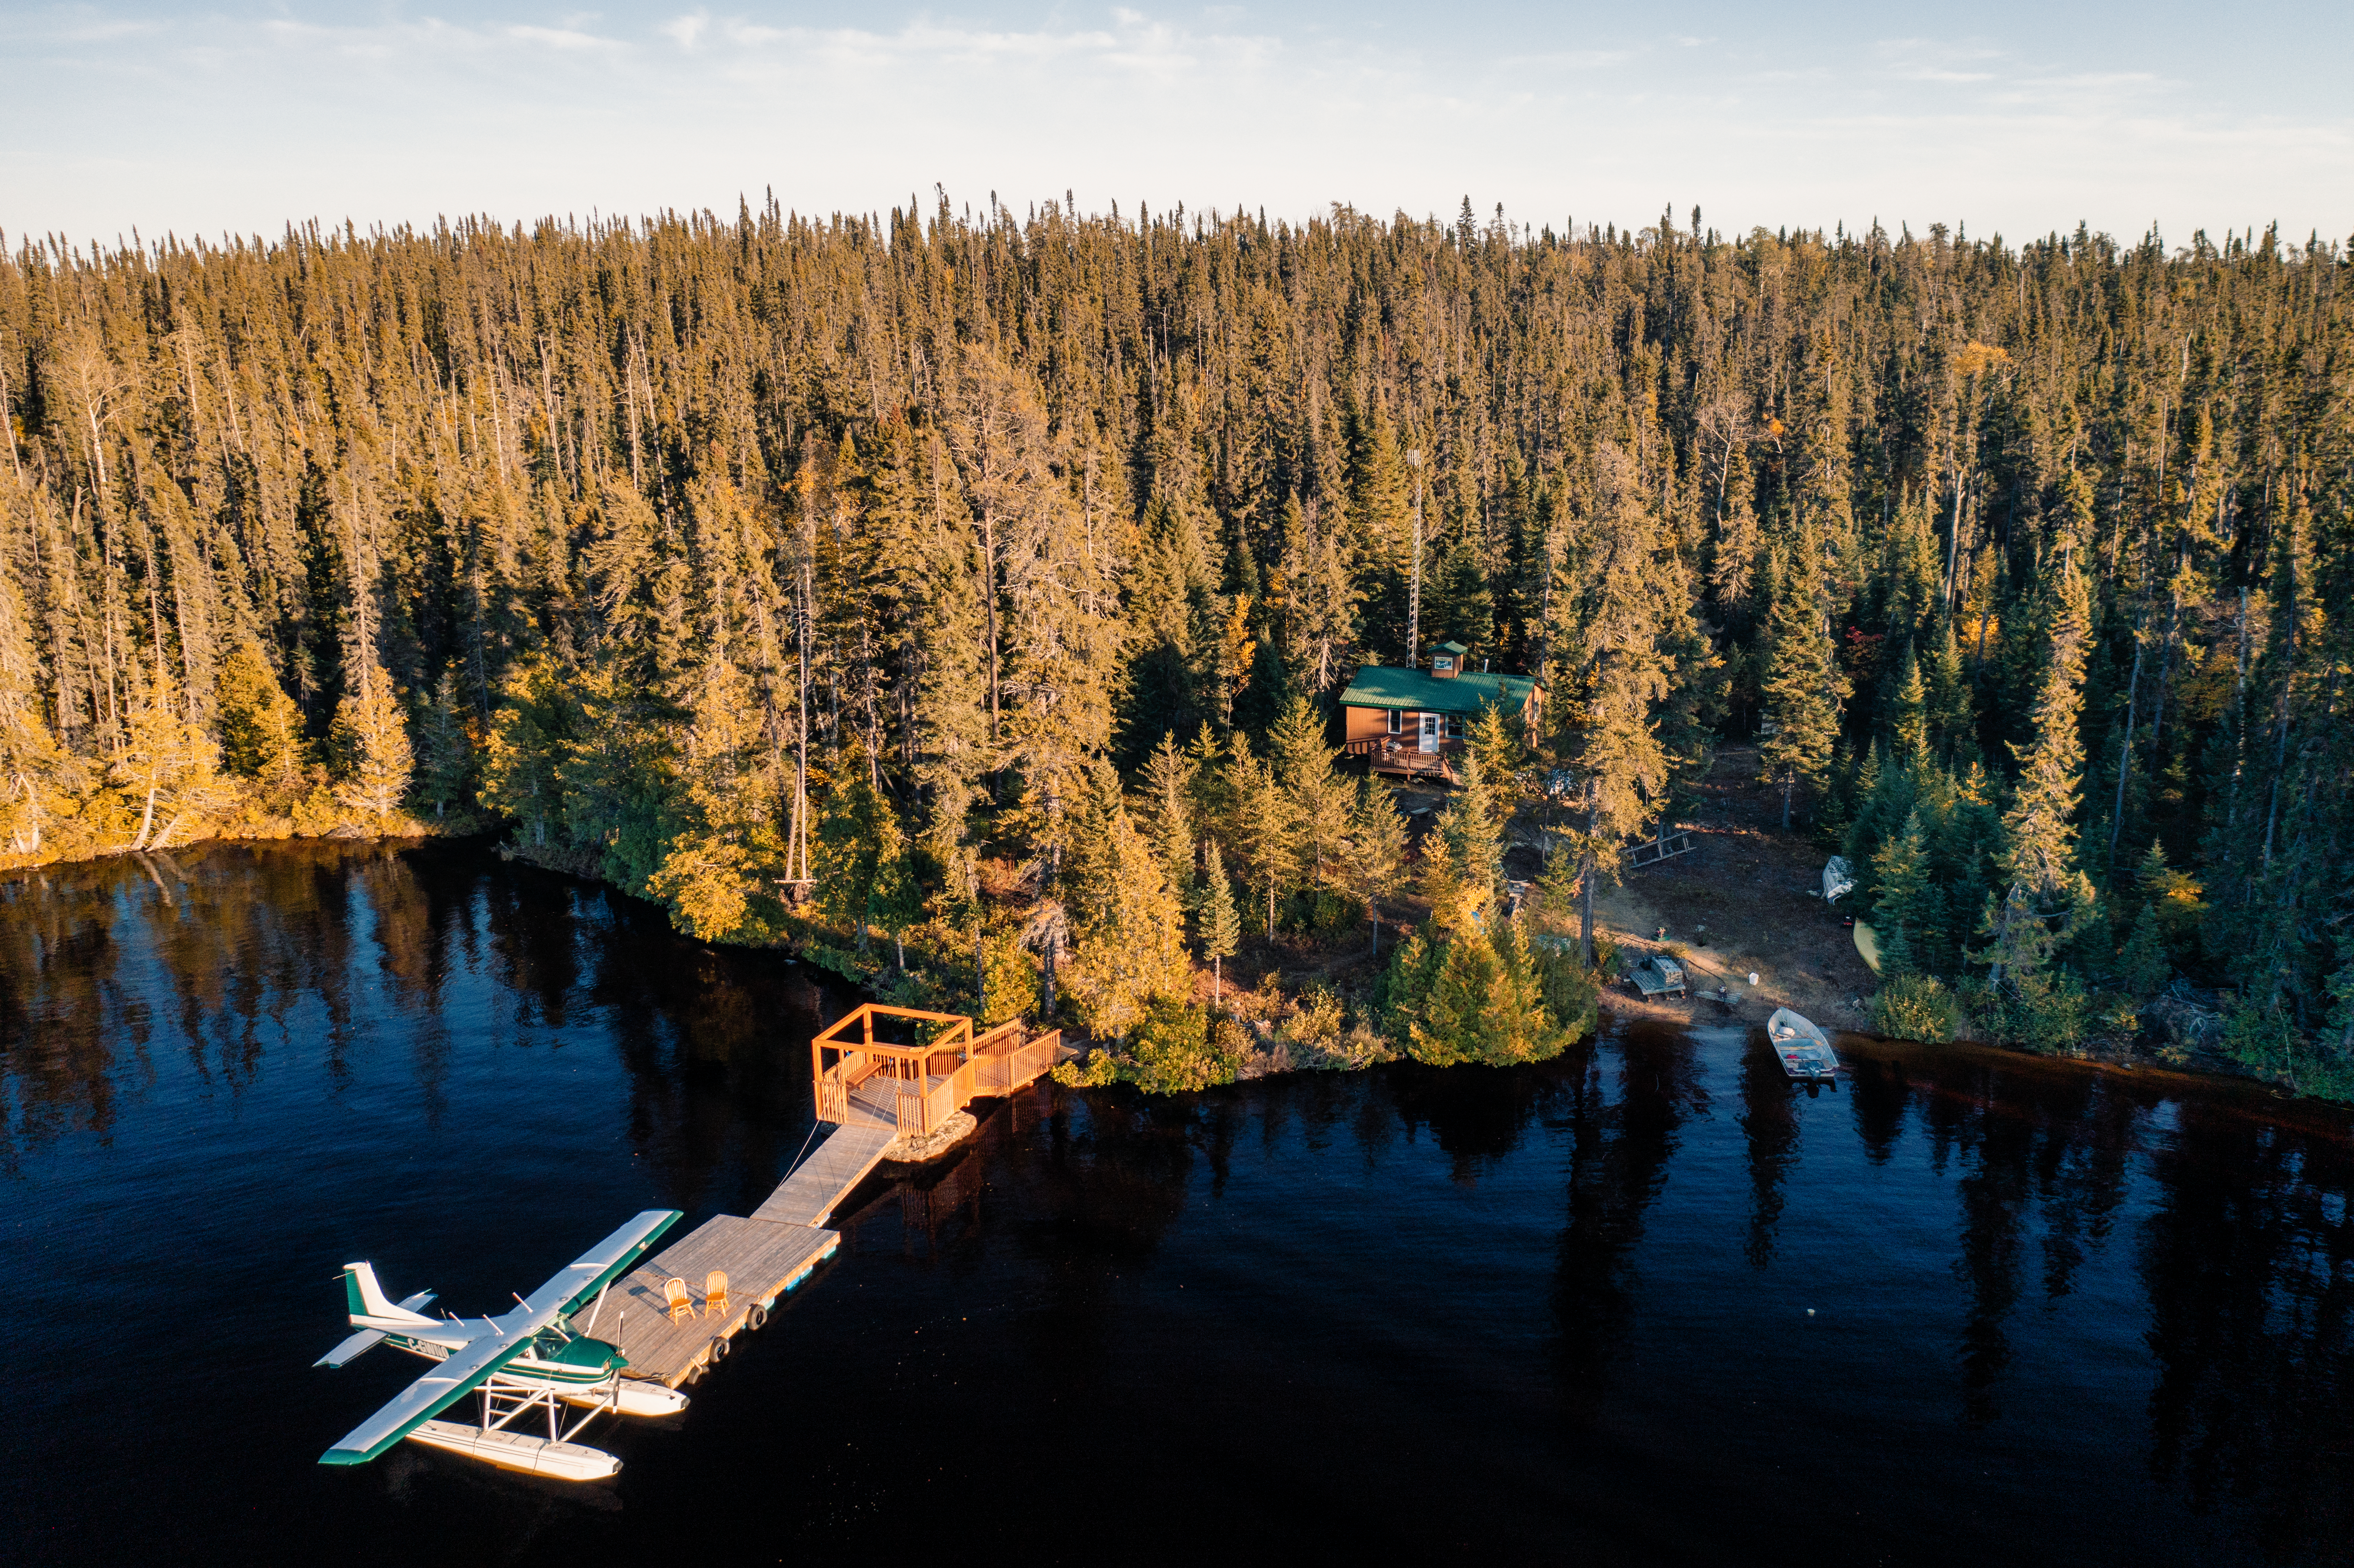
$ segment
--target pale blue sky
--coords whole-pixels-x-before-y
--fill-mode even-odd
[[[504,217],[733,206],[769,188],[800,211],[877,210],[938,184],[977,207],[994,191],[1017,209],[1070,190],[1083,208],[1247,207],[1298,217],[1332,204],[1452,216],[1462,196],[1520,221],[1649,223],[1668,204],[1721,228],[1954,223],[2017,238],[2084,222],[2129,238],[2157,220],[2170,241],[2278,220],[2291,238],[2354,231],[2354,5],[1816,5],[1790,9],[1730,5],[1005,5],[946,8],[801,5],[645,8],[230,4],[0,5],[0,227],[9,237],[278,231],[289,218],[391,222],[480,210]]]

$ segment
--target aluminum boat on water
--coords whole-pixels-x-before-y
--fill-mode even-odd
[[[1776,1010],[1767,1022],[1768,1039],[1789,1078],[1817,1082],[1833,1077],[1840,1065],[1825,1033],[1806,1017],[1785,1008]]]

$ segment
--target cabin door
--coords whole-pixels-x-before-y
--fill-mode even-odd
[[[1440,733],[1441,716],[1434,713],[1424,713],[1420,716],[1419,751],[1426,754],[1437,753],[1440,749]]]

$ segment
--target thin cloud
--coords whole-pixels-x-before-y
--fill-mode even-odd
[[[2153,212],[2219,227],[2229,217],[2354,228],[2354,115],[2326,94],[2262,101],[2292,112],[2272,118],[2216,107],[2256,101],[2147,58],[1999,36],[1844,41],[1802,21],[1699,37],[1539,19],[1483,34],[1437,14],[1385,25],[1231,6],[1179,12],[1130,3],[1047,11],[1014,26],[929,11],[806,24],[725,4],[651,14],[422,16],[383,11],[352,22],[212,11],[158,25],[90,7],[0,21],[0,36],[40,42],[2,49],[1,224],[11,230],[276,228],[290,215],[426,219],[440,210],[552,211],[716,206],[768,187],[801,210],[870,210],[943,180],[951,190],[1207,205],[1208,197],[1299,217],[1342,201],[1364,212],[1453,210],[1467,185],[1482,212],[1500,197],[1514,216],[1648,221],[1661,197],[1699,201],[1723,224],[1863,221],[1877,208],[2034,229],[2088,218],[2137,233]]]

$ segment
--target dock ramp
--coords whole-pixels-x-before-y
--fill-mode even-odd
[[[839,1126],[753,1213],[753,1220],[779,1224],[811,1227],[822,1225],[841,1201],[881,1161],[885,1151],[898,1135],[896,1126],[878,1122],[861,1122]]]

